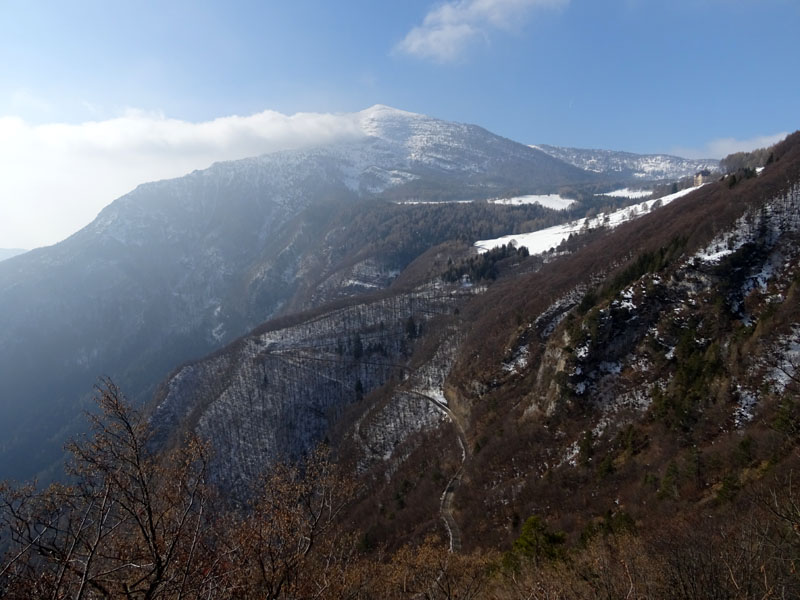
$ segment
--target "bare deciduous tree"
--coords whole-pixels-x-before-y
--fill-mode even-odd
[[[144,416],[127,404],[119,389],[107,379],[97,389],[96,399],[100,413],[90,415],[92,436],[68,444],[69,460],[66,468],[71,484],[54,484],[39,492],[33,485],[17,488],[6,485],[0,489],[2,524],[8,536],[11,549],[1,573],[0,588],[7,597],[87,598],[92,597],[149,598],[194,596],[201,589],[208,593],[214,586],[205,575],[212,575],[213,558],[201,540],[210,523],[207,508],[209,497],[205,481],[207,449],[195,439],[164,455],[155,454],[148,444],[150,431]]]

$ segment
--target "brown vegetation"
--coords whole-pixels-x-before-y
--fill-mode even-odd
[[[356,514],[348,509],[363,491],[319,449],[300,465],[277,465],[255,489],[252,501],[238,507],[215,496],[205,482],[206,448],[195,440],[163,456],[148,451],[149,427],[141,415],[127,405],[117,387],[106,381],[96,394],[101,414],[92,417],[93,437],[70,444],[72,485],[53,485],[45,490],[4,485],[0,494],[5,555],[0,565],[0,594],[4,598],[167,598],[486,599],[499,600],[571,598],[788,598],[800,593],[796,567],[800,557],[800,491],[792,479],[800,461],[795,449],[770,478],[748,485],[735,501],[719,503],[716,510],[695,515],[655,510],[648,523],[635,523],[618,511],[591,522],[580,539],[572,541],[537,516],[527,520],[518,539],[503,557],[494,549],[452,554],[434,537],[407,543],[390,554],[379,548],[364,548]]]
[[[0,489],[0,533],[7,552],[0,563],[0,597],[12,599],[49,598],[259,598],[475,598],[487,579],[491,556],[450,556],[443,545],[429,539],[417,547],[405,546],[389,562],[378,552],[368,555],[358,549],[358,529],[340,519],[343,508],[354,499],[355,483],[335,466],[322,449],[311,454],[300,466],[276,465],[254,491],[253,499],[240,507],[215,496],[205,481],[207,449],[195,439],[162,456],[149,451],[150,430],[144,417],[127,404],[115,384],[105,381],[96,394],[100,415],[92,416],[93,436],[69,445],[71,485],[54,484],[44,490],[5,484]]]
[[[679,280],[689,271],[723,286],[737,276],[737,263],[672,268],[744,213],[800,178],[800,141],[797,134],[773,151],[773,162],[758,178],[712,184],[658,212],[622,226],[613,236],[596,236],[580,251],[513,279],[500,277],[484,296],[423,323],[392,317],[411,347],[408,369],[436,350],[437,327],[472,324],[445,389],[467,431],[469,455],[454,506],[467,553],[451,553],[437,538],[439,493],[460,463],[455,436],[442,427],[412,447],[389,476],[379,468],[353,476],[352,464],[334,464],[326,452],[312,452],[297,464],[273,466],[246,498],[220,498],[207,480],[210,449],[188,432],[163,453],[156,452],[148,420],[128,406],[111,381],[99,387],[92,437],[70,444],[69,485],[0,487],[0,596],[11,598],[485,598],[497,600],[548,598],[784,598],[800,596],[800,498],[795,475],[800,471],[797,364],[787,363],[777,343],[797,322],[798,279],[786,282],[778,305],[763,291],[751,290],[742,301],[757,322],[749,326],[734,318],[719,287],[696,293],[677,327],[660,317],[670,298],[653,293],[654,304],[635,319],[617,318],[611,309],[613,295],[634,281],[651,285],[654,272],[665,281]],[[620,322],[647,321],[633,338],[665,385],[652,388],[652,407],[634,417],[623,414],[601,435],[592,430],[599,412],[592,400],[569,393],[567,375],[539,371],[544,359],[574,365],[573,338],[589,330],[601,356],[614,351],[616,334],[626,333]],[[735,382],[762,384],[756,418],[739,429],[731,424]],[[529,415],[525,400],[543,387],[557,389],[560,410]],[[368,402],[388,401],[394,380],[357,398],[347,419]],[[554,301],[577,289],[564,306],[565,320],[535,321]],[[527,371],[517,372],[501,367],[523,342],[529,351]],[[764,385],[763,371],[781,369],[789,384],[777,391]],[[644,334],[651,326],[674,347],[674,362]],[[619,378],[641,385],[636,373],[624,366]],[[576,441],[572,465],[564,460],[564,445]],[[445,248],[430,260],[445,264]]]

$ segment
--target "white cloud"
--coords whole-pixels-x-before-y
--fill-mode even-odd
[[[736,152],[751,151],[759,148],[768,147],[784,139],[788,134],[786,131],[771,135],[763,135],[741,140],[732,137],[715,139],[709,142],[702,148],[676,148],[670,153],[687,158],[714,158],[721,159],[728,155]]]
[[[425,17],[422,24],[411,29],[403,40],[395,46],[396,51],[420,58],[442,63],[451,62],[460,58],[470,45],[478,40],[487,40],[493,30],[510,31],[520,24],[535,7],[557,7],[566,4],[570,0],[453,0],[435,6]]]
[[[195,169],[205,168],[215,161],[243,158],[277,150],[304,147],[363,135],[356,115],[301,113],[289,116],[270,110],[246,117],[231,116],[198,123],[167,118],[163,114],[129,110],[118,118],[74,124],[54,123],[33,126],[17,116],[0,117],[0,248],[19,247],[28,248],[55,243],[89,223],[103,207],[143,182],[180,176]]]

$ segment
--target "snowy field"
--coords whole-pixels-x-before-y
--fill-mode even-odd
[[[506,205],[515,205],[538,204],[546,208],[557,210],[563,210],[568,208],[575,203],[575,200],[564,198],[557,194],[550,194],[546,195],[527,195],[509,198],[502,198],[492,199],[488,201],[493,204]]]
[[[494,239],[477,241],[474,245],[480,253],[505,245],[511,242],[518,247],[523,246],[527,248],[530,254],[541,254],[557,246],[572,234],[578,234],[584,230],[597,228],[602,226],[613,228],[625,222],[650,211],[655,203],[660,201],[663,206],[699,188],[687,188],[679,192],[626,207],[610,213],[601,213],[596,217],[589,219],[585,218],[530,233],[509,235]]]
[[[406,205],[424,205],[447,204],[468,204],[474,202],[473,200],[452,200],[436,201],[406,200],[401,201],[396,201],[395,204]]]
[[[527,195],[508,198],[495,198],[487,200],[488,203],[500,205],[511,205],[515,206],[533,204],[538,204],[546,208],[554,210],[563,210],[568,208],[575,203],[575,200],[564,198],[557,194],[548,194],[546,195]],[[475,202],[479,202],[482,200],[456,200],[434,201],[412,200],[396,201],[397,204],[408,205],[456,204],[466,204]]]
[[[619,197],[633,199],[639,199],[651,196],[653,191],[649,190],[638,190],[627,188],[623,188],[621,189],[599,194],[596,194],[600,196]]]

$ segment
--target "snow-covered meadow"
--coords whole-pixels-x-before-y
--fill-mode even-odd
[[[572,234],[578,234],[584,231],[601,227],[613,228],[636,217],[651,211],[658,202],[662,206],[690,193],[699,188],[688,188],[679,192],[633,205],[608,213],[602,213],[592,218],[584,218],[548,228],[528,233],[508,235],[493,239],[477,241],[474,245],[480,253],[511,243],[518,247],[525,246],[531,254],[540,254],[555,248]]]

